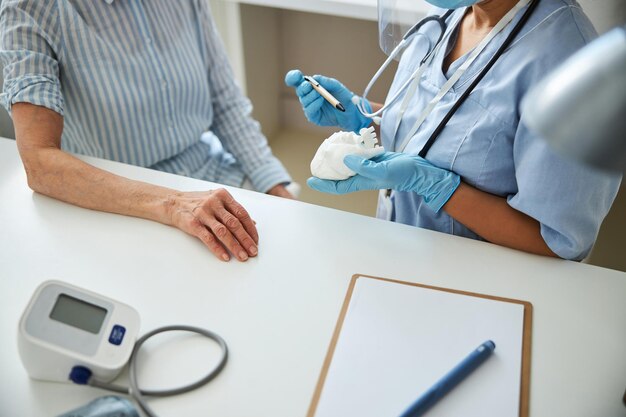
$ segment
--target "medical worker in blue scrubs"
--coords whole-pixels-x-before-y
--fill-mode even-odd
[[[431,15],[445,16],[446,29],[439,48],[435,47],[441,29],[434,21],[424,25],[408,42],[386,100],[387,108],[382,113],[380,132],[385,153],[370,160],[348,155],[343,162],[358,174],[342,182],[310,178],[308,185],[319,191],[340,194],[363,190],[381,190],[377,216],[393,221],[494,243],[537,254],[580,260],[588,255],[619,188],[621,177],[596,171],[561,157],[524,125],[519,103],[529,89],[572,54],[596,36],[596,31],[575,0],[427,0],[437,7]],[[337,80],[317,75],[317,80],[345,106],[345,113],[335,109],[304,81],[300,70],[292,70],[285,76],[287,85],[294,87],[309,121],[321,125],[356,131],[372,124],[372,118],[364,116],[357,106],[366,114],[375,112],[383,106],[356,96]],[[424,58],[426,62],[421,73],[417,71]],[[460,101],[465,91],[470,93]]]

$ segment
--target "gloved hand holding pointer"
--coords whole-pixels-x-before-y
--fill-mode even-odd
[[[341,83],[335,79],[319,75],[313,77],[320,85],[341,102],[342,106],[346,109],[344,113],[334,107],[316,91],[310,83],[305,80],[304,76],[300,70],[295,69],[288,72],[285,77],[285,84],[291,87],[294,87],[306,117],[311,122],[320,126],[338,126],[343,129],[359,133],[359,129],[369,126],[372,121],[360,113],[356,106],[352,101],[354,94]],[[365,106],[371,110],[370,104],[365,100]]]

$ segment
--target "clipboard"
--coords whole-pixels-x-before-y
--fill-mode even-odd
[[[331,381],[334,374],[330,370],[336,355],[337,347],[343,331],[350,334],[351,329],[346,329],[346,320],[357,284],[361,278],[363,283],[394,284],[414,292],[421,290],[433,291],[437,296],[450,297],[457,295],[471,297],[480,303],[485,304],[484,300],[496,301],[504,304],[486,302],[490,304],[503,306],[508,305],[516,307],[505,307],[516,311],[516,317],[520,317],[521,337],[521,343],[518,373],[508,378],[519,378],[514,382],[519,385],[519,394],[516,412],[518,417],[528,417],[529,411],[529,394],[531,351],[532,321],[532,304],[525,301],[438,287],[391,279],[357,274],[352,277],[322,368],[306,417],[316,417],[319,411],[324,415],[335,415],[324,410],[324,398],[329,397],[328,393],[323,399],[324,388],[329,382],[329,372]],[[414,392],[413,400],[417,398],[421,392]],[[456,390],[464,386],[462,382]],[[385,385],[385,389],[394,389]],[[337,369],[337,364],[331,369]],[[441,402],[447,402],[445,397]],[[435,378],[431,383],[437,382]],[[374,401],[368,397],[368,401]],[[454,297],[460,299],[465,297]],[[404,405],[409,406],[410,402]],[[517,395],[516,391],[512,394]]]

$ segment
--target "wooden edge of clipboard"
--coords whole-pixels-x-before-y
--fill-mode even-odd
[[[352,277],[333,334],[307,414],[307,417],[314,417],[337,343],[356,283],[359,277],[369,278],[384,281],[436,290],[499,301],[524,305],[524,315],[522,345],[522,356],[521,371],[520,394],[519,417],[528,417],[529,413],[530,385],[530,373],[532,330],[532,318],[533,308],[530,302],[514,299],[470,292],[392,279],[358,274],[352,275]]]

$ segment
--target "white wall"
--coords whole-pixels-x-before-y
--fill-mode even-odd
[[[589,259],[590,263],[615,269],[626,271],[626,257],[624,256],[626,244],[626,184],[623,183],[621,189],[611,210],[603,224],[593,252]],[[600,34],[605,32],[616,26],[626,24],[626,0],[578,0]],[[626,140],[626,134],[623,139]]]
[[[626,0],[578,0],[600,34],[618,25],[622,25],[626,24]]]

